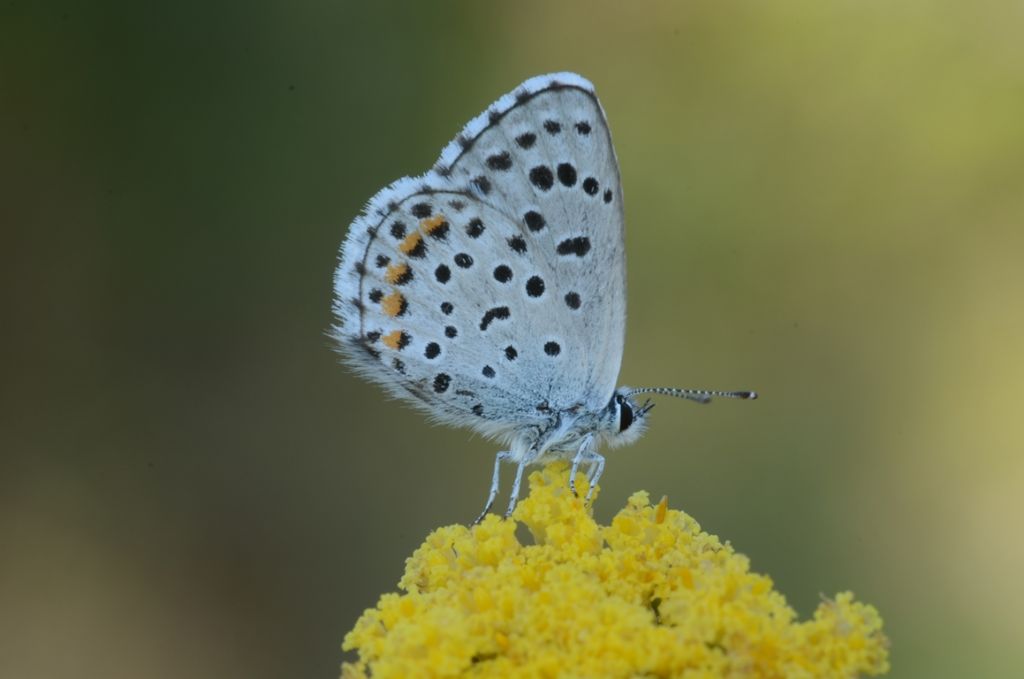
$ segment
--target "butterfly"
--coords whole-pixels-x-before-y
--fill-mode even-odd
[[[641,394],[665,394],[704,403],[716,396],[753,400],[756,392],[616,387],[624,347],[626,296],[623,199],[618,164],[605,115],[590,82],[577,74],[564,72],[530,78],[478,115],[445,147],[433,168],[421,176],[401,178],[377,193],[350,226],[334,277],[333,334],[345,362],[358,374],[441,423],[468,428],[504,444],[495,459],[492,482],[481,520],[496,502],[502,463],[516,466],[506,517],[514,511],[525,467],[558,459],[571,460],[570,486],[575,494],[576,471],[585,464],[591,492],[605,468],[600,446],[630,444],[644,432],[652,403],[635,400]]]

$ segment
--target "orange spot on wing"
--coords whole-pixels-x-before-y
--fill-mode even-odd
[[[385,275],[385,279],[388,283],[393,285],[397,283],[409,273],[409,264],[402,262],[404,263],[391,264],[387,269]]]
[[[385,345],[394,350],[400,349],[403,345],[403,332],[400,330],[396,330],[382,337],[382,341]]]
[[[381,307],[385,314],[391,317],[397,316],[403,311],[406,304],[404,296],[400,293],[396,291],[384,297],[381,303]]]
[[[404,254],[408,254],[421,245],[423,239],[422,234],[417,231],[408,235],[399,246],[399,250]]]
[[[443,215],[439,214],[425,219],[420,222],[421,228],[428,234],[432,234],[446,223],[446,219]]]

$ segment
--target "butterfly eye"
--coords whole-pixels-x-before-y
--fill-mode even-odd
[[[620,412],[619,433],[623,432],[631,426],[634,420],[634,412],[632,406],[620,396],[617,400],[620,406]]]

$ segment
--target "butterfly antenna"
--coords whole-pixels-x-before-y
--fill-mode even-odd
[[[714,397],[751,400],[758,398],[758,394],[753,391],[729,391],[686,389],[663,387],[649,387],[629,390],[628,396],[647,393],[670,396],[694,401],[700,403],[709,403]]]

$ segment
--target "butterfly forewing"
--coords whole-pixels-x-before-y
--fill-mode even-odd
[[[589,83],[570,73],[531,79],[472,121],[442,154],[434,170],[419,178],[401,180],[374,197],[365,214],[353,223],[336,277],[337,336],[347,357],[361,373],[442,420],[490,432],[545,419],[555,410],[577,407],[598,408],[611,396],[619,370],[624,338],[625,281],[621,192],[617,164],[604,116]]]

